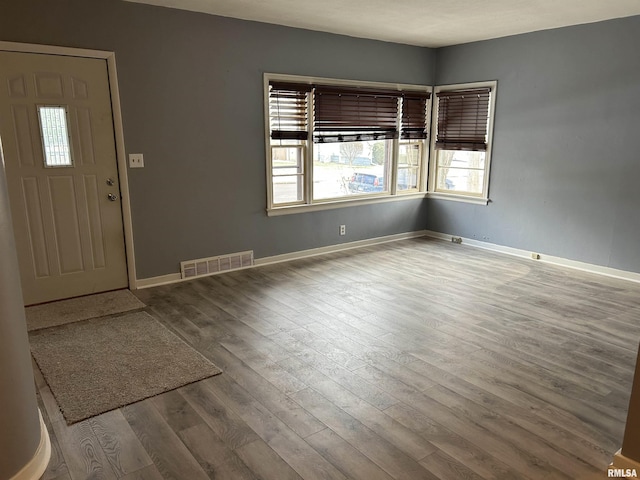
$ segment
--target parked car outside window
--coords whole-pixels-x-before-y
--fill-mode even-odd
[[[349,191],[352,193],[360,193],[381,192],[385,190],[384,181],[383,177],[372,174],[355,172],[351,178],[348,184]]]

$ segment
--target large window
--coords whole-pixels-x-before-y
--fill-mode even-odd
[[[475,199],[485,203],[488,199],[490,154],[491,150],[491,138],[495,100],[496,82],[481,83],[442,87],[435,87],[434,112],[434,133],[431,143],[431,153],[429,189],[432,193],[459,198]]]
[[[426,191],[424,170],[430,110],[430,87],[348,82],[300,77],[266,75],[268,131],[269,211],[296,210],[288,207],[329,206],[339,203],[375,199],[384,200]]]

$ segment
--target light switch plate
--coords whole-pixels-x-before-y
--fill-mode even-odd
[[[143,154],[129,154],[129,164],[130,168],[143,168],[144,166],[144,161]]]

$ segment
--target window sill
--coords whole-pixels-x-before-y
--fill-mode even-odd
[[[302,213],[327,210],[373,204],[409,200],[414,200],[428,197],[426,192],[411,193],[392,195],[379,196],[355,199],[336,200],[311,204],[286,206],[282,207],[275,207],[267,210],[267,216],[277,216]]]
[[[467,203],[479,205],[487,205],[491,200],[487,198],[480,197],[476,197],[436,192],[438,193],[428,193],[427,196],[429,198],[441,200],[446,200]]]

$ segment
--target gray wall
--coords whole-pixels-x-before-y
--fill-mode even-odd
[[[117,63],[127,153],[145,153],[145,169],[129,171],[134,237],[139,279],[176,272],[183,260],[253,249],[257,258],[344,242],[425,229],[426,200],[414,200],[269,218],[266,214],[266,186],[263,95],[263,72],[272,72],[364,80],[424,84],[433,84],[435,54],[433,50],[250,22],[111,0],[78,0],[56,1],[53,9],[49,0],[23,0],[3,3],[0,7],[0,40],[50,44],[115,51]],[[347,224],[347,237],[338,236],[338,225]]]
[[[426,228],[505,245],[640,273],[640,256],[637,252],[640,217],[635,210],[640,203],[640,160],[632,144],[640,129],[640,68],[636,50],[640,40],[640,17],[554,30],[434,50],[366,40],[110,0],[69,0],[57,2],[54,10],[46,0],[26,0],[0,4],[0,40],[51,44],[116,51],[127,153],[145,153],[145,169],[129,171],[138,275],[140,279],[177,271],[178,261],[253,249],[257,258],[322,246]],[[440,200],[414,200],[268,218],[265,213],[266,197],[262,75],[264,71],[363,80],[426,84],[499,80],[489,206],[479,206]],[[347,237],[338,236],[338,224],[347,224]]]
[[[428,201],[427,228],[443,232],[629,271],[640,272],[640,151],[635,144],[640,137],[640,63],[638,53],[640,42],[640,16],[623,19],[541,32],[440,49],[436,53],[437,64],[436,83],[444,84],[498,79],[498,85],[490,191],[492,202],[486,207],[432,199]]]

